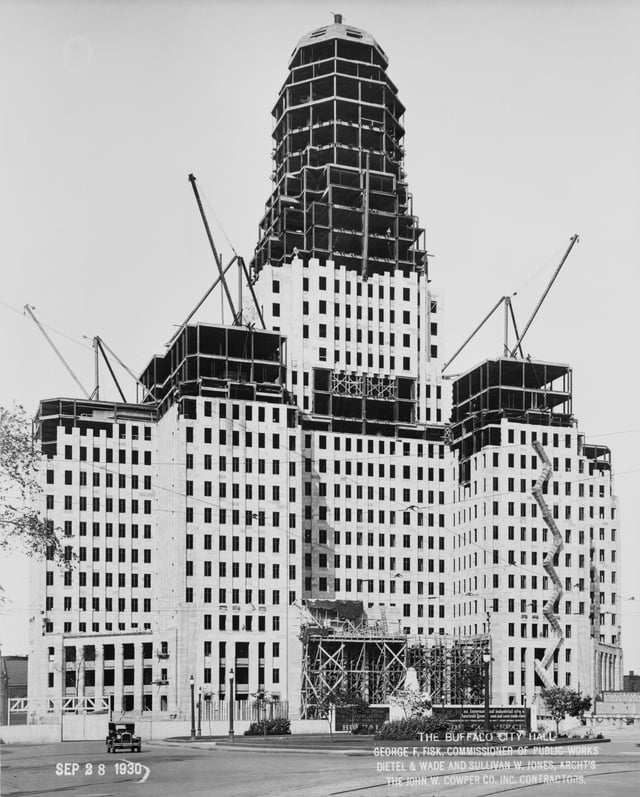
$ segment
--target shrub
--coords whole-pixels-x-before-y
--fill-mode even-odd
[[[279,718],[276,719],[269,719],[251,723],[249,729],[243,733],[246,735],[253,736],[256,735],[287,735],[291,734],[289,719]]]
[[[447,720],[435,717],[415,717],[408,719],[395,721],[386,723],[375,736],[376,739],[395,741],[408,740],[418,740],[421,734],[431,734],[442,735],[450,729],[450,724]]]

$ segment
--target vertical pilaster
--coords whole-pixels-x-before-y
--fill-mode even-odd
[[[134,703],[133,707],[134,711],[142,712],[143,708],[143,643],[139,643],[134,645]]]
[[[95,682],[94,695],[97,701],[104,696],[104,653],[103,646],[100,642],[95,645],[95,659],[94,663],[95,671]]]
[[[118,641],[115,645],[114,678],[114,712],[121,712],[123,709],[123,695],[124,691],[123,684],[123,663],[124,643]]]

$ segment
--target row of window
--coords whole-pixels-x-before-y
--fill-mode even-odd
[[[424,480],[425,468],[420,466],[414,469],[409,465],[402,465],[402,479],[408,480],[416,478],[420,481]],[[392,464],[387,467],[384,463],[378,463],[377,478],[396,478],[396,465]],[[354,472],[353,463],[349,461],[334,460],[333,471],[336,475],[341,473],[341,465],[344,464],[344,471],[346,475],[350,475]],[[213,455],[205,454],[202,461],[204,470],[213,470]],[[231,472],[241,472],[241,457],[231,457]],[[271,474],[280,476],[281,470],[281,460],[271,460]],[[328,472],[327,466],[328,460],[321,458],[316,462],[318,472],[324,473]],[[218,462],[218,468],[220,472],[227,472],[227,456],[220,456]],[[266,461],[262,459],[257,459],[257,473],[261,475],[266,474]],[[194,454],[186,454],[186,470],[194,470]],[[305,473],[311,473],[313,469],[313,459],[309,457],[304,457]],[[244,472],[253,473],[253,459],[247,457],[244,461]],[[355,475],[364,476],[364,463],[360,461],[355,461]],[[368,462],[366,475],[371,478],[376,478],[374,463]],[[427,467],[426,471],[428,480],[433,481],[436,477],[436,469]],[[292,461],[288,466],[289,477],[296,477],[296,463]],[[443,469],[437,469],[437,481],[445,481],[445,474]],[[210,495],[211,483],[205,482],[205,495]]]
[[[473,529],[468,532],[468,538],[466,531],[462,534],[457,534],[454,538],[454,547],[461,547],[467,544],[476,544],[478,541],[478,529]],[[526,542],[529,531],[530,542],[537,542],[538,538],[538,531],[535,526],[530,529],[524,526],[520,528],[520,540]],[[508,540],[515,540],[516,536],[515,531],[515,526],[507,526],[507,536]],[[565,529],[564,536],[565,543],[572,544],[572,529]],[[578,544],[581,545],[585,544],[585,530],[578,530]],[[499,539],[499,526],[493,525],[492,537],[495,541]],[[599,541],[605,541],[605,537],[606,531],[604,527],[599,527]],[[547,542],[549,532],[546,527],[542,529],[542,541]],[[616,529],[610,529],[610,538],[611,542],[616,542]],[[594,527],[589,527],[589,540],[594,541]]]
[[[327,315],[327,300],[323,299],[318,299],[317,310],[318,314],[323,315]],[[402,319],[401,323],[406,326],[411,325],[411,310],[402,310]],[[333,317],[340,317],[341,313],[341,304],[338,302],[333,302]],[[302,309],[303,315],[310,315],[310,304],[308,300],[303,300]],[[385,308],[378,306],[378,321],[385,324]],[[344,306],[346,318],[352,318],[352,304],[347,302]],[[358,304],[355,308],[355,315],[356,319],[362,319],[363,315],[363,306]],[[396,310],[390,308],[388,322],[392,324],[396,323]],[[374,321],[374,306],[367,306],[367,320]],[[278,318],[280,314],[280,307],[279,303],[273,303],[273,315]],[[432,327],[437,326],[432,323]]]
[[[521,445],[526,445],[538,439],[538,433],[534,431],[528,432],[525,430],[519,430],[519,440]],[[560,434],[555,433],[551,435],[553,449],[560,447]],[[513,429],[508,429],[508,444],[515,444],[516,431]],[[564,448],[571,448],[572,444],[572,434],[564,434]],[[546,447],[549,443],[549,433],[543,432],[541,435],[541,445]]]
[[[522,598],[519,603],[519,608],[516,608],[516,600],[510,597],[507,601],[507,613],[513,613],[518,612],[522,614],[537,614],[542,608],[544,601],[539,601],[535,599],[529,600]],[[477,614],[477,601],[473,601],[473,609],[465,602],[457,606],[458,615]],[[564,614],[573,614],[574,605],[571,601],[564,601]],[[580,601],[577,605],[576,615],[585,615],[585,602]],[[491,611],[497,614],[500,610],[499,605],[499,599],[494,598]],[[454,617],[455,615],[455,607],[454,608]]]
[[[512,671],[508,671],[508,685],[511,686],[515,685],[515,673]],[[569,687],[572,683],[571,672],[565,672],[565,686]],[[525,686],[525,673],[524,670],[521,674],[521,685]]]
[[[378,448],[378,454],[384,455],[388,445],[388,455],[393,456],[401,453],[403,457],[411,456],[415,445],[415,453],[418,458],[424,457],[425,445],[421,443],[404,442],[401,444],[394,441],[386,441],[380,438],[377,442]],[[344,443],[344,450],[348,452],[364,453],[364,441],[362,437],[356,437],[355,441],[350,437],[342,437],[338,435],[333,435],[333,449],[339,451]],[[444,446],[430,443],[426,445],[427,456],[430,460],[436,458],[445,459],[445,450]],[[326,449],[331,438],[319,433],[317,437],[317,444],[320,449]],[[375,441],[370,438],[366,440],[368,454],[375,454]],[[311,434],[304,433],[304,448],[311,448],[313,439]],[[437,386],[437,396],[440,397],[441,387]],[[427,391],[431,390],[428,384]]]
[[[225,604],[229,601],[234,604],[241,604],[240,598],[241,594],[240,589],[234,589],[218,588],[218,604]],[[263,589],[256,590],[256,601],[259,606],[264,606],[267,602],[267,591]],[[213,603],[213,589],[206,587],[203,590],[202,603]],[[270,603],[273,605],[279,605],[281,595],[280,590],[272,590]],[[245,604],[253,604],[254,600],[253,590],[246,589],[243,596]],[[185,594],[185,603],[194,603],[194,589],[187,586]],[[290,604],[295,600],[295,593],[290,593]]]
[[[333,450],[340,451],[344,445],[344,451],[350,452],[354,450],[358,453],[364,453],[364,442],[361,437],[357,437],[354,442],[351,437],[342,438],[336,434],[333,438]],[[427,444],[427,456],[431,459],[435,458],[444,459],[445,453],[445,447]],[[396,455],[396,442],[378,440],[378,453],[384,455],[388,444],[388,454],[392,456]],[[203,442],[210,445],[213,441],[213,429],[206,426],[203,430]],[[226,429],[218,429],[218,441],[220,445],[228,445],[229,436]],[[328,436],[320,433],[317,437],[317,447],[323,450],[327,449]],[[254,446],[254,433],[245,430],[243,444],[248,447]],[[240,431],[231,431],[231,445],[237,446],[241,445]],[[267,448],[266,433],[257,433],[258,448]],[[270,440],[269,448],[280,448],[280,434],[273,434]],[[412,443],[404,442],[400,453],[404,456],[411,456]],[[194,427],[188,426],[186,430],[186,443],[194,443]],[[304,434],[304,448],[311,448],[313,443],[312,434]],[[417,443],[415,452],[418,458],[423,457],[425,446],[421,443]],[[375,441],[368,439],[367,444],[367,453],[375,454]],[[295,436],[289,435],[289,450],[295,450]],[[121,486],[125,486],[125,476],[120,476]],[[444,481],[444,470],[441,469],[439,479]],[[438,385],[436,391],[439,398],[441,389]],[[429,468],[429,472],[433,475],[433,468]]]
[[[236,658],[249,658],[249,643],[236,643]],[[209,657],[213,655],[212,651],[213,645],[212,640],[205,640],[203,651],[205,657]],[[218,643],[219,651],[219,657],[221,662],[226,662],[226,642],[223,641]],[[280,642],[275,641],[271,643],[272,654],[273,658],[279,658],[280,654]],[[265,652],[264,648],[265,642],[259,643],[258,654],[259,659],[264,659]]]
[[[403,348],[409,348],[412,346],[413,336],[404,332],[399,338],[401,337]],[[327,338],[327,324],[318,324],[318,338]],[[390,348],[394,348],[396,344],[396,337],[395,333],[389,333],[388,344]],[[374,345],[374,332],[368,329],[367,336],[367,345]],[[378,346],[385,346],[385,333],[379,330],[378,337]],[[356,343],[363,343],[363,331],[359,327],[356,331]],[[341,340],[340,327],[335,326],[333,336],[334,340]],[[352,341],[351,329],[347,327],[345,331],[345,341]],[[433,337],[437,334],[437,324],[432,323],[430,332]]]
[[[103,656],[104,661],[111,661],[116,659],[116,646],[112,643],[107,644],[95,646],[96,645],[68,646],[64,646],[64,657],[65,663],[75,663],[79,657],[86,662],[95,661],[98,653]],[[122,647],[122,659],[127,660],[133,660],[135,657],[135,651],[136,643],[119,643]],[[141,644],[143,659],[150,659],[153,655],[153,644],[150,642],[145,642]],[[55,658],[55,647],[48,647],[49,661],[51,661]],[[168,642],[162,642],[163,646],[167,646],[166,651],[168,654]]]
[[[408,372],[412,371],[412,357],[402,357],[402,370]],[[318,358],[320,362],[328,362],[327,347],[319,347],[318,352]],[[385,359],[385,355],[378,355],[378,368],[383,374],[386,370]],[[396,370],[396,357],[391,355],[388,359],[388,370],[392,372]],[[355,359],[355,367],[363,367],[363,356],[361,352],[356,352]],[[344,358],[345,365],[349,366],[352,365],[352,351],[346,351]],[[429,351],[431,358],[435,359],[438,355],[438,349],[437,345],[431,345]],[[341,360],[341,352],[338,350],[334,350],[333,360],[334,364],[340,364]],[[374,368],[374,354],[367,354],[367,368]],[[310,339],[310,334],[308,325],[302,325],[303,339]]]
[[[221,667],[219,671],[219,699],[224,699],[226,695],[226,686],[227,678],[225,668]],[[212,669],[205,667],[203,671],[203,682],[206,684],[212,683]],[[271,672],[271,683],[276,684],[280,683],[280,668],[273,668]],[[264,668],[260,668],[259,673],[260,677],[259,684],[260,688],[264,689]],[[247,693],[236,693],[235,697],[238,701],[247,699]],[[238,669],[236,669],[236,689],[238,685]],[[276,699],[275,695],[271,696]]]
[[[378,579],[377,586],[375,579],[359,579],[345,578],[343,582],[342,578],[333,578],[332,591],[339,592],[343,589],[348,593],[352,592],[373,594],[377,593],[384,594],[387,590],[387,581]],[[317,577],[317,592],[329,592],[329,580],[326,576]],[[313,578],[309,576],[304,578],[304,590],[309,593],[315,591],[313,587]],[[388,593],[397,594],[396,585],[397,581],[392,579],[388,583]],[[402,594],[411,594],[410,582],[403,582]],[[425,591],[423,582],[417,582],[417,595],[423,595]],[[440,583],[438,587],[438,596],[445,596],[444,584]],[[434,583],[432,582],[427,585],[429,589],[428,596],[433,596]],[[423,604],[417,604],[418,617],[422,616]],[[439,606],[440,617],[444,617],[445,606]]]
[[[508,501],[506,507],[508,516],[530,517],[537,518],[537,506],[536,502],[528,503],[520,502],[518,511],[516,502]],[[469,520],[470,521],[479,518],[479,508],[484,510],[484,514],[487,515],[488,502],[483,502],[480,506],[475,504],[467,509],[459,510],[453,517],[454,525],[461,525]],[[615,506],[609,507],[609,514],[606,507],[601,505],[598,509],[598,518],[604,520],[610,519],[614,521],[616,514]],[[560,519],[560,505],[553,503],[550,507],[553,519]],[[500,501],[492,501],[491,506],[491,514],[495,516],[500,515]],[[572,505],[564,505],[564,519],[568,520],[572,519]],[[578,508],[578,520],[586,520],[585,506]],[[589,506],[589,519],[595,519],[595,510],[594,506]]]
[[[78,550],[78,557],[79,561],[87,561],[87,554],[89,549],[91,552],[91,561],[96,562],[101,561],[101,549],[97,547],[90,549],[84,546],[80,546]],[[73,546],[64,546],[64,557],[66,561],[72,561],[74,556]],[[127,561],[127,549],[119,548],[117,551],[117,557],[116,561],[122,563]],[[104,549],[104,562],[110,562],[114,561],[113,554],[114,549],[109,547]],[[130,559],[131,563],[138,563],[139,559],[139,550],[133,547],[130,551]],[[143,563],[151,563],[151,549],[143,549]],[[47,560],[53,560],[53,551],[47,551]]]
[[[549,485],[553,495],[560,495],[560,482],[556,480],[542,482],[542,494],[549,494]],[[532,491],[536,484],[536,480],[532,479],[528,483],[526,479],[519,479],[519,491],[522,493],[528,493]],[[506,491],[510,493],[516,492],[516,480],[513,478],[508,478]],[[497,493],[500,492],[500,480],[497,476],[492,478],[492,491]],[[573,482],[568,481],[564,483],[564,493],[567,497],[572,495],[572,486]],[[578,482],[578,497],[585,497],[585,484],[582,482]],[[605,485],[599,485],[599,498],[605,498]],[[589,497],[594,497],[594,484],[589,484]],[[483,479],[485,493],[487,489],[487,479]],[[478,484],[474,481],[474,485]]]
[[[117,512],[121,514],[127,513],[136,514],[140,513],[140,501],[137,499],[131,499],[128,503],[127,499],[117,499]],[[90,505],[87,496],[80,496],[78,500],[78,507],[79,511],[86,511],[101,512],[101,497],[93,497]],[[74,497],[66,494],[63,498],[63,508],[67,511],[72,511],[74,507]],[[109,513],[114,512],[114,499],[110,497],[104,498],[104,512]],[[146,499],[142,501],[142,510],[144,514],[151,514],[152,510],[152,500]],[[55,498],[53,494],[46,494],[46,506],[47,510],[53,510],[55,507]],[[88,509],[89,505],[92,509]]]
[[[478,556],[477,551],[462,557],[458,557],[456,561],[458,570],[474,567],[478,567]],[[535,567],[538,563],[538,551],[533,551],[529,552],[521,550],[519,558],[520,565],[526,565],[528,563]],[[562,564],[569,569],[574,561],[571,553],[564,553],[564,562],[561,564],[560,554],[556,553],[553,559],[553,564],[557,567]],[[492,550],[492,564],[499,565],[504,553],[498,550]],[[515,565],[517,560],[516,551],[512,550],[507,550],[507,563],[511,565]],[[578,557],[578,567],[581,569],[585,567],[585,555],[581,554]],[[598,561],[604,563],[606,560],[606,550],[600,549]],[[610,559],[611,563],[616,563],[616,550],[610,550]],[[547,554],[540,552],[540,560]],[[483,564],[487,563],[486,551]],[[590,559],[592,562],[594,558],[592,550]]]
[[[397,494],[401,496],[402,502],[410,502],[416,494],[419,500],[423,500],[425,491],[419,490],[414,493],[412,489],[407,487],[402,488],[402,492],[396,493],[396,487],[388,487],[388,495],[384,486],[378,486],[377,491],[377,500],[395,502]],[[365,486],[358,484],[354,488],[348,483],[344,488],[344,497],[348,499],[352,498],[355,491],[355,497],[361,501],[364,497]],[[317,496],[327,497],[327,482],[317,480]],[[366,500],[372,501],[376,499],[375,487],[371,485],[366,485]],[[337,498],[341,497],[343,486],[338,482],[334,482],[333,495]],[[304,489],[307,496],[312,496],[312,482],[305,482]],[[428,481],[433,482],[436,470],[432,468],[427,469]],[[420,482],[424,479],[424,471],[423,467],[417,467],[417,477]],[[369,463],[367,475],[374,478],[374,465]],[[438,469],[438,481],[444,481],[444,469]],[[428,503],[434,503],[434,491],[428,491]],[[384,478],[384,466],[381,465],[380,477]],[[439,498],[444,504],[444,493],[439,493]]]
[[[108,613],[114,611],[114,606],[116,611],[121,612],[127,611],[127,600],[124,598],[115,599],[108,597],[104,599],[104,611]],[[101,610],[101,598],[92,596],[90,606],[92,611],[97,612]],[[65,596],[63,599],[63,607],[64,611],[73,611],[73,600],[71,596]],[[86,596],[81,596],[78,598],[77,611],[86,611],[88,605]],[[140,609],[140,602],[138,598],[131,598],[129,611],[136,614]],[[151,598],[144,598],[142,601],[142,611],[146,613],[151,612]],[[46,611],[54,610],[54,600],[52,596],[46,597]]]
[[[378,463],[378,478],[386,478],[393,479],[398,478],[397,473],[402,473],[402,479],[407,480],[419,478],[416,474],[421,473],[424,480],[424,468],[407,465],[403,465],[401,471],[397,470],[395,464],[391,464],[387,467],[384,463]],[[364,476],[364,464],[361,460],[354,463],[350,460],[345,461],[339,460],[333,460],[333,474],[341,474],[343,464],[345,475],[351,475]],[[318,473],[328,473],[328,460],[320,457],[315,463]],[[305,473],[313,472],[314,460],[309,457],[304,457]],[[368,461],[366,475],[371,478],[375,478],[375,464]],[[427,471],[433,475],[435,471],[430,467]],[[440,478],[440,468],[438,472]],[[444,503],[444,497],[441,502]]]
[[[104,431],[107,438],[112,438],[115,425],[104,428],[96,428],[84,425],[80,425],[80,436],[87,436],[88,433],[94,436],[100,436]],[[129,436],[131,440],[136,440],[140,439],[140,427],[136,425],[129,426]],[[127,424],[118,423],[118,437],[122,440],[127,439]],[[145,441],[151,441],[152,437],[152,426],[143,426],[143,436]],[[65,428],[70,434],[70,428],[66,427]]]
[[[228,521],[235,526],[241,524],[241,515],[240,510],[235,509],[228,512],[225,508],[218,509],[218,521],[220,525],[226,525]],[[244,514],[244,525],[252,525],[248,520],[249,517],[257,519],[257,525],[261,527],[266,525],[266,513],[263,511],[253,512],[247,509]],[[203,522],[206,524],[212,524],[213,512],[210,507],[205,507],[203,511]],[[271,528],[280,528],[280,512],[272,512],[271,517]],[[194,523],[194,507],[186,507],[186,523]],[[289,513],[288,518],[288,528],[292,529],[296,527],[296,517],[295,513]],[[230,521],[226,520],[229,514]]]
[[[260,432],[255,435],[257,439],[257,448],[280,449],[280,433],[273,433],[267,442],[267,434]],[[218,441],[219,445],[227,445],[230,437],[230,444],[233,446],[241,446],[240,431],[232,431],[229,436],[226,429],[218,429]],[[252,447],[254,443],[254,433],[249,431],[245,431],[242,444],[247,447]],[[211,444],[213,439],[213,429],[206,427],[203,434],[204,444]],[[288,441],[288,447],[290,451],[296,451],[296,435],[290,435]],[[186,432],[186,443],[193,443],[193,427],[187,427]]]
[[[230,484],[230,497],[234,499],[239,499],[242,485],[237,482]],[[244,498],[250,500],[254,499],[254,484],[244,482]],[[271,500],[276,501],[280,501],[280,485],[273,485],[271,488]],[[266,485],[257,485],[257,496],[258,500],[266,500]],[[223,498],[227,497],[227,482],[220,482],[218,490],[219,497]],[[295,487],[290,487],[288,493],[288,500],[292,503],[296,502],[296,491]],[[193,496],[193,481],[186,481],[186,496]]]
[[[366,565],[364,556],[344,555],[344,568],[349,569],[353,568],[360,569],[387,571],[387,560],[383,557],[378,557],[377,562],[374,556],[366,556]],[[340,568],[342,564],[342,556],[338,554],[333,554],[333,563],[329,565],[329,555],[321,552],[317,557],[317,568],[326,569],[330,566],[336,569]],[[425,560],[421,558],[416,561],[406,557],[401,560],[403,572],[409,572],[417,568],[417,572],[424,572]],[[427,559],[427,572],[434,572],[445,573],[445,560]],[[304,564],[305,568],[312,568],[312,553],[305,553]],[[391,556],[388,560],[388,570],[397,570],[396,558]]]
[[[213,550],[213,535],[205,534],[202,538],[204,550]],[[257,537],[257,550],[260,554],[266,552],[266,537]],[[185,537],[185,548],[188,550],[194,550],[194,534],[187,534]],[[227,551],[227,538],[225,535],[217,536],[219,551]],[[231,537],[231,551],[240,551],[240,536],[235,535]],[[274,537],[271,543],[271,553],[280,553],[280,538]],[[245,551],[253,551],[253,538],[249,536],[245,536]],[[295,554],[295,540],[289,540],[289,554]]]
[[[423,549],[426,538],[427,549],[435,549],[435,540],[439,541],[436,547],[440,550],[445,550],[445,540],[443,536],[436,537],[432,536],[414,535],[404,534],[402,538],[402,547]],[[388,546],[395,547],[400,535],[391,534],[387,537],[384,532],[377,535],[377,546],[382,547]],[[321,545],[328,545],[328,529],[319,528],[317,532],[317,542]],[[308,528],[304,530],[304,543],[313,544],[313,530]],[[349,531],[344,533],[344,545],[354,545],[354,533]],[[374,532],[366,532],[366,545],[370,547],[376,545]],[[365,544],[364,532],[355,532],[355,544],[361,546]],[[333,545],[341,545],[342,533],[336,530],[333,534]]]
[[[230,578],[241,578],[241,566],[239,562],[228,563],[221,560],[218,564],[218,577],[223,578],[230,576]],[[271,578],[278,579],[281,577],[281,565],[278,563],[271,563]],[[203,562],[203,575],[210,578],[213,574],[212,562],[209,560]],[[195,564],[193,560],[187,560],[185,573],[187,577],[194,577]],[[262,579],[266,578],[266,563],[257,563],[257,575],[258,579]],[[253,563],[244,562],[244,578],[253,578]],[[294,580],[296,577],[296,565],[289,565],[289,579]],[[245,600],[248,603],[252,602],[250,597]],[[239,599],[234,598],[233,603],[239,602]],[[229,563],[230,567],[226,567]]]
[[[532,590],[538,589],[538,576],[534,575],[520,575],[520,589],[527,589],[529,585]],[[491,574],[490,586],[494,589],[500,589],[500,575],[496,573]],[[513,574],[507,574],[507,589],[516,589],[516,576]],[[598,570],[598,583],[602,584],[606,583],[606,570]],[[565,585],[566,590],[572,589],[572,582],[571,578],[566,578]],[[548,577],[543,575],[542,579],[543,589],[548,589]],[[616,571],[611,571],[611,583],[616,583]],[[578,580],[578,587],[584,590],[584,579]],[[466,591],[466,580],[464,580],[462,590],[458,591]]]
[[[344,521],[362,523],[386,525],[395,526],[397,521],[397,514],[402,514],[402,526],[424,526],[424,515],[406,511],[399,513],[392,511],[378,510],[376,520],[376,512],[372,509],[367,510],[365,520],[365,510],[358,508],[354,509],[347,507],[344,511]],[[324,521],[328,520],[329,508],[325,505],[317,506],[317,520]],[[333,522],[341,522],[343,513],[341,507],[333,507]],[[305,505],[304,510],[304,520],[310,520],[313,516],[312,505]],[[430,512],[427,516],[429,526],[433,528],[435,517]],[[444,528],[444,515],[438,515],[438,525]]]
[[[64,535],[67,537],[73,536],[73,521],[69,520],[64,520]],[[84,521],[80,521],[78,525],[79,531],[79,536],[87,536],[88,530],[88,524]],[[101,526],[100,522],[92,522],[92,536],[97,537],[101,536]],[[114,527],[112,523],[108,522],[104,524],[105,537],[113,537]],[[139,537],[139,528],[138,524],[131,524],[130,529],[130,534],[131,538],[135,539]],[[146,540],[151,538],[151,524],[143,524],[143,536]],[[123,523],[118,523],[118,536],[125,539],[127,526]]]
[[[63,572],[63,580],[64,586],[72,586],[74,573],[71,569]],[[99,571],[93,571],[91,574],[91,586],[95,587],[99,587],[101,582],[101,575]],[[104,579],[105,587],[110,588],[114,586],[113,572],[104,572]],[[84,587],[88,585],[86,571],[78,571],[78,583],[80,587]],[[127,573],[118,573],[117,587],[127,587]],[[139,574],[135,573],[130,573],[130,588],[138,588],[139,584]],[[150,573],[144,573],[142,584],[143,588],[151,588],[151,579],[152,577]],[[54,583],[54,571],[46,571],[46,585],[51,587]]]
[[[140,458],[140,453],[136,448],[129,451],[130,457],[130,464],[134,465],[143,464],[149,467],[152,463],[152,451],[142,451],[143,457],[141,463]],[[73,445],[65,445],[64,450],[64,460],[74,460]],[[79,450],[79,462],[88,461],[88,448],[80,445]],[[104,452],[105,457],[104,462],[109,463],[114,463],[114,450],[108,447]],[[123,449],[118,449],[118,457],[117,461],[121,464],[127,464],[127,450]],[[98,447],[93,447],[92,452],[92,462],[101,462],[101,449]]]
[[[204,470],[213,470],[213,456],[206,453],[203,457],[203,466]],[[274,475],[279,475],[281,462],[278,458],[271,461],[271,473]],[[218,462],[218,470],[224,473],[227,469],[227,456],[220,456]],[[240,472],[240,457],[231,457],[231,470],[234,472]],[[257,474],[266,474],[266,461],[263,459],[257,459]],[[186,453],[186,470],[194,469],[194,454]],[[253,460],[249,458],[244,460],[245,473],[253,473]],[[288,465],[289,476],[295,477],[296,473],[296,463],[292,460]],[[207,484],[205,481],[205,489]]]
[[[257,628],[256,630],[253,615],[250,614],[243,617],[236,614],[231,615],[229,619],[226,614],[218,614],[218,631],[252,631],[265,632],[267,629],[267,617],[263,614],[257,615]],[[213,616],[205,613],[203,625],[204,630],[213,630]],[[271,631],[280,631],[280,617],[276,615],[271,616]],[[226,621],[230,619],[230,624]]]
[[[96,686],[96,673],[95,669],[83,669],[83,680],[85,688],[92,688]],[[111,687],[115,686],[115,669],[105,667],[102,673],[103,687]],[[122,686],[131,686],[136,683],[135,676],[135,668],[124,668],[122,671]],[[78,673],[74,670],[67,670],[64,675],[65,681],[66,688],[76,688]],[[149,686],[153,683],[152,667],[145,667],[142,671],[142,685]],[[48,673],[48,685],[51,689],[55,684],[55,673]]]
[[[405,534],[402,538],[402,547],[406,549],[416,548],[420,550],[424,548],[425,538],[428,550],[435,550],[437,538],[437,550],[445,550],[445,540],[443,536],[438,537],[418,535],[417,536]],[[395,547],[399,542],[398,535],[381,533],[377,534],[377,544],[374,532],[368,532],[366,536],[366,546],[384,546]],[[365,544],[365,537],[363,532],[355,532],[346,531],[344,535],[344,544],[348,546],[354,544],[361,546]],[[328,529],[317,529],[317,542],[321,545],[328,545]],[[242,538],[238,535],[232,535],[230,551],[240,551]],[[213,535],[206,534],[202,536],[204,550],[213,550]],[[248,534],[243,536],[245,551],[252,552],[255,539]],[[228,550],[226,535],[219,535],[218,540],[218,550],[223,551]],[[188,551],[194,549],[194,534],[187,534],[185,538],[185,546]],[[261,536],[257,540],[257,552],[265,552],[267,547],[266,538]],[[313,544],[313,534],[312,529],[304,529],[304,544]],[[343,537],[341,531],[333,530],[333,545],[341,545]],[[280,541],[279,537],[273,537],[271,545],[272,553],[280,553]],[[290,555],[296,553],[296,539],[289,539],[288,546]]]
[[[322,291],[327,290],[327,278],[324,276],[319,276],[318,281],[318,289]],[[411,288],[404,287],[402,290],[402,301],[411,301]],[[374,286],[371,281],[366,282],[367,290],[367,295],[370,299],[374,297]],[[280,293],[280,280],[272,280],[272,289],[273,293]],[[361,281],[355,280],[356,292],[356,296],[361,296],[363,285]],[[385,291],[385,286],[382,284],[378,284],[378,293],[377,298],[384,299]],[[334,282],[334,292],[339,295],[342,291],[341,282],[336,279]],[[309,277],[303,277],[303,291],[309,291]],[[344,288],[347,295],[351,294],[351,282],[347,280],[344,284]],[[395,300],[395,287],[389,286],[389,297],[391,301]],[[436,303],[432,302],[432,312],[436,312],[435,307]]]
[[[235,403],[231,404],[231,420],[239,420],[243,413],[245,421],[250,421],[254,420],[254,406],[247,401],[243,406],[243,412],[240,405]],[[296,410],[286,409],[286,419],[288,428],[296,428]],[[274,405],[271,409],[270,423],[279,424],[281,417],[281,408]],[[228,412],[228,405],[224,402],[220,402],[215,405],[218,411],[218,415],[222,419],[229,417]],[[260,404],[257,408],[257,419],[260,424],[266,422],[266,407]],[[212,417],[214,404],[210,401],[204,401],[204,417]],[[189,432],[187,426],[187,442],[193,442],[193,431]],[[283,415],[285,410],[282,408]]]
[[[138,622],[131,622],[127,630],[127,624],[123,622],[116,623],[118,632],[124,632],[128,630],[135,631],[139,628]],[[49,634],[53,634],[56,627],[52,620],[44,620],[44,633]],[[73,634],[73,623],[66,620],[63,624],[63,634]],[[88,629],[86,622],[79,622],[77,626],[77,630],[79,634],[87,633]],[[97,622],[91,622],[91,633],[101,633],[101,625]],[[114,624],[111,621],[104,624],[104,632],[112,632]],[[144,631],[151,630],[151,622],[144,622],[143,627]]]
[[[129,478],[131,490],[135,490],[139,489],[139,476],[134,474],[129,477],[125,474],[118,474],[118,487],[121,489],[127,489],[127,479]],[[98,487],[101,485],[101,471],[93,471],[91,475],[92,477],[92,487]],[[73,485],[73,470],[64,470],[64,485]],[[88,475],[86,471],[80,471],[78,477],[80,486],[88,486]],[[49,468],[46,473],[46,480],[47,484],[55,484],[55,471]],[[108,489],[113,487],[113,473],[104,473],[105,481],[105,485]],[[151,490],[151,476],[146,474],[143,478],[143,490]]]
[[[520,624],[520,638],[527,638],[529,628],[529,624],[525,622]],[[508,623],[507,630],[508,637],[512,637],[516,636],[516,623]],[[538,638],[539,625],[535,622],[531,624],[531,638]],[[545,623],[540,626],[541,633],[540,636],[546,639],[549,635],[549,626]],[[572,626],[567,624],[564,629],[564,636],[566,640],[572,638]]]

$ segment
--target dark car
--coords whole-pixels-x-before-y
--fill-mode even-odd
[[[118,750],[126,749],[135,752],[141,752],[141,737],[135,735],[135,723],[118,723],[110,722],[106,743],[108,753],[114,753]]]

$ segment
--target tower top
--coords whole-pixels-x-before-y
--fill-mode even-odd
[[[379,53],[383,59],[385,67],[388,65],[388,58],[383,50],[371,34],[361,29],[343,24],[343,14],[333,14],[334,20],[332,24],[318,28],[304,35],[298,42],[292,54],[291,61],[301,49],[317,43],[334,39],[340,39],[353,42],[357,42],[374,47]]]

